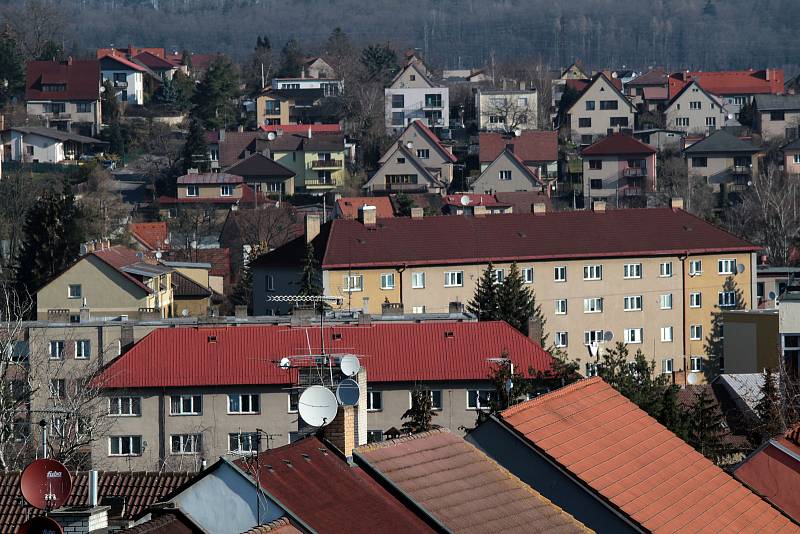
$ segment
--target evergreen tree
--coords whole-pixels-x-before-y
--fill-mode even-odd
[[[749,128],[753,128],[754,124],[754,111],[752,103],[747,99],[744,104],[740,108],[738,119],[739,123]]]
[[[731,447],[726,441],[728,432],[721,412],[718,405],[709,392],[709,388],[703,387],[697,395],[695,403],[686,410],[686,418],[688,422],[687,442],[692,445],[695,449],[718,465],[724,465],[733,451]]]
[[[403,422],[402,428],[406,433],[414,434],[429,431],[440,427],[432,423],[433,417],[437,415],[433,408],[432,392],[416,384],[411,393],[411,407],[402,415],[401,419],[408,420]]]
[[[367,76],[370,81],[376,81],[384,84],[389,81],[396,71],[398,62],[396,52],[387,44],[383,45],[370,45],[363,49],[361,53],[360,61],[366,71]]]
[[[724,294],[733,294],[732,304],[721,306],[718,302],[715,306],[716,311],[712,312],[712,323],[710,331],[706,337],[705,344],[705,352],[707,357],[703,371],[706,377],[708,383],[724,371],[723,324],[723,310],[740,310],[745,308],[743,293],[738,287],[736,282],[733,276],[728,276],[724,282],[722,288]]]
[[[259,34],[251,57],[249,63],[246,68],[245,79],[249,93],[255,95],[262,91],[265,85],[269,83],[269,77],[275,74],[272,70],[272,52],[271,43],[267,35],[261,36]]]
[[[196,86],[194,80],[189,76],[185,74],[181,71],[177,71],[174,75],[171,81],[171,85],[175,93],[175,105],[178,110],[183,111],[189,110],[192,105],[192,100]]]
[[[253,314],[252,281],[252,273],[248,264],[245,264],[242,268],[239,278],[232,291],[231,296],[231,302],[235,305],[247,306],[249,315]]]
[[[23,95],[25,87],[25,70],[22,56],[19,52],[18,44],[11,36],[4,34],[0,36],[0,106],[2,106],[14,97]]]
[[[294,39],[290,39],[286,43],[281,51],[280,60],[280,67],[278,73],[278,77],[299,77],[301,73],[303,64],[303,55],[300,49],[299,43]]]
[[[227,59],[218,55],[210,64],[202,79],[197,85],[192,98],[193,107],[192,112],[195,118],[199,119],[205,128],[213,130],[225,128],[229,125],[236,124],[237,116],[234,100],[237,95],[239,81],[237,73],[232,63]]]
[[[416,205],[415,201],[409,196],[404,193],[399,193],[395,198],[397,206],[397,211],[398,215],[406,217],[410,217],[412,208],[417,206]]]
[[[52,40],[48,40],[43,43],[41,52],[37,58],[37,60],[44,61],[60,61],[64,59],[64,51],[62,46],[58,43]]]
[[[105,80],[102,85],[103,88],[101,100],[101,107],[103,119],[103,122],[108,125],[118,124],[120,120],[122,112],[120,102],[116,95],[117,91],[113,84],[110,80]]]
[[[184,175],[191,168],[196,168],[201,172],[206,172],[208,169],[208,147],[206,141],[206,134],[199,121],[194,118],[190,124],[189,131],[186,138],[182,153],[183,169]]]
[[[321,280],[321,275],[313,244],[307,242],[306,247],[306,254],[304,260],[299,284],[300,288],[297,294],[303,296],[321,296],[323,291]]]
[[[478,282],[473,299],[467,304],[467,311],[476,316],[479,321],[498,320],[498,287],[492,263],[489,263]]]
[[[491,398],[489,399],[490,413],[496,414],[518,403],[521,398],[523,398],[531,392],[531,382],[515,369],[512,371],[513,366],[507,352],[505,350],[500,356],[497,362],[493,364],[488,377],[493,389]]]
[[[544,332],[545,320],[541,310],[541,306],[537,305],[533,291],[525,286],[521,273],[516,263],[512,263],[508,274],[497,290],[497,318],[506,322],[527,336],[529,332],[529,321],[533,319],[540,324],[542,334],[540,340],[542,346],[546,345],[547,337]]]
[[[654,418],[659,419],[664,405],[664,393],[671,383],[670,378],[666,375],[655,372],[655,361],[648,362],[641,350],[637,350],[632,361],[630,360],[628,346],[618,341],[614,349],[608,349],[602,354],[600,363],[598,367],[598,375],[611,386]]]
[[[758,438],[759,444],[785,431],[783,419],[781,411],[779,393],[772,370],[768,367],[764,371],[763,383],[761,387],[761,396],[754,410],[759,419],[758,426],[756,433]]]
[[[661,409],[657,417],[658,422],[670,430],[683,440],[686,440],[688,431],[683,409],[678,399],[678,393],[680,389],[677,385],[671,384],[664,389],[662,396]]]

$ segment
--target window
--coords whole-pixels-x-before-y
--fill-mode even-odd
[[[381,289],[385,290],[389,290],[394,289],[395,285],[394,278],[394,273],[383,273],[380,278],[381,284]]]
[[[493,276],[494,274],[494,284],[497,285],[502,284],[504,280],[504,270],[502,269],[494,269]]]
[[[142,454],[142,441],[141,436],[114,436],[109,438],[109,456],[136,456]]]
[[[585,103],[585,108],[587,111],[591,111],[595,110],[596,102],[592,100],[587,100]]]
[[[691,162],[692,160],[692,167],[700,168],[704,168],[707,167],[707,158],[705,157],[692,157]]]
[[[566,266],[560,266],[554,268],[554,282],[566,282],[567,278]]]
[[[555,302],[555,315],[567,315],[567,299],[556,299]]]
[[[260,409],[259,404],[260,397],[259,394],[228,394],[228,414],[254,414],[259,413]]]
[[[603,298],[596,297],[594,298],[590,298],[584,299],[584,313],[602,313],[603,309]]]
[[[404,108],[404,95],[402,94],[393,94],[391,98],[391,106],[395,109],[400,108],[400,109]]]
[[[696,324],[692,324],[694,325],[690,325],[690,340],[702,340],[702,325]]]
[[[601,100],[600,103],[600,110],[617,110],[618,108],[618,101],[616,100]]]
[[[384,439],[382,430],[367,430],[367,443],[378,443],[383,441]]]
[[[344,275],[344,285],[343,290],[346,292],[356,292],[363,291],[363,275]]]
[[[673,340],[673,328],[672,326],[669,326],[665,327],[661,327],[661,341],[664,342],[672,342]]]
[[[585,376],[588,378],[593,377],[598,375],[598,364],[596,363],[586,363],[586,372]]]
[[[171,435],[171,454],[196,454],[201,452],[201,448],[202,436],[199,434],[182,434],[178,435]]]
[[[690,101],[690,110],[700,110],[702,106],[702,103],[699,101]]]
[[[266,291],[274,291],[274,279],[273,275],[267,274],[265,276],[265,287]]]
[[[260,449],[260,435],[256,432],[239,432],[237,433],[229,433],[229,443],[228,450],[232,453],[257,453]]]
[[[383,406],[382,399],[382,391],[368,390],[367,393],[367,411],[381,411]]]
[[[691,356],[690,361],[690,366],[691,364],[690,371],[693,372],[702,372],[702,366],[703,358],[700,356]]]
[[[428,149],[418,149],[417,148],[416,153],[417,158],[422,159],[429,159],[430,155],[430,150]]]
[[[490,114],[489,119],[490,124],[503,124],[505,123],[504,118],[503,116],[497,115],[491,115]]]
[[[91,113],[92,111],[92,103],[90,102],[77,102],[76,105],[76,112],[79,113]]]
[[[66,384],[65,379],[51,379],[49,385],[50,398],[58,398],[62,399],[66,397]]]
[[[660,277],[672,277],[673,273],[672,266],[672,262],[664,262],[660,264]]]
[[[450,271],[444,273],[444,287],[459,287],[463,286],[463,271]]]
[[[522,271],[523,283],[529,284],[534,282],[534,271],[532,267],[527,267],[529,268],[523,268]]]
[[[202,412],[202,395],[173,395],[171,398],[171,404],[170,411],[171,415],[200,415]]]
[[[662,359],[662,373],[665,374],[669,374],[673,373],[673,359],[671,358],[666,358]]]
[[[628,117],[611,117],[610,120],[610,126],[613,127],[627,127],[629,124]]]
[[[91,340],[77,340],[75,343],[75,359],[89,359],[91,355]]]
[[[716,127],[716,117],[706,117],[706,126],[711,127]]]
[[[590,160],[589,159],[588,164],[590,170],[601,170],[602,168],[602,160]]]
[[[642,263],[638,263],[634,264],[624,264],[624,278],[631,279],[642,278]]]
[[[404,113],[402,112],[393,112],[392,115],[392,125],[395,126],[403,126],[404,124]]]
[[[595,342],[600,343],[604,342],[604,330],[594,330],[592,331],[584,331],[584,344],[589,345]]]
[[[591,144],[593,140],[593,136],[590,134],[583,134],[580,136],[580,140],[581,144]]]
[[[625,296],[624,299],[624,311],[642,311],[642,296]]]
[[[634,328],[632,329],[625,329],[624,333],[624,337],[625,343],[635,344],[642,343],[642,328]]]
[[[438,411],[442,410],[442,390],[430,390],[429,392],[431,396],[431,405],[432,409]],[[412,408],[412,401],[413,397],[411,391],[409,391],[409,408]]]
[[[197,185],[187,185],[187,197],[197,197],[199,193]]]
[[[49,344],[49,358],[52,360],[59,360],[63,358],[64,354],[64,350],[65,342],[62,340],[51,340]]]
[[[702,266],[702,260],[690,260],[689,275],[697,275],[702,274],[703,271]]]
[[[425,107],[429,107],[440,108],[442,107],[442,95],[437,93],[435,94],[425,94]]]
[[[590,189],[596,190],[603,189],[603,180],[601,179],[591,179],[590,182]]]
[[[220,195],[223,197],[228,197],[232,196],[233,192],[233,186],[229,184],[222,184],[220,190]]]
[[[287,413],[298,413],[298,409],[299,391],[289,391],[287,397]]]
[[[736,267],[736,263],[735,259],[722,259],[718,261],[718,274],[725,275],[734,274]]]
[[[517,106],[523,108],[529,107],[528,106],[528,98],[526,97],[521,96],[517,98]]]
[[[781,111],[774,111],[770,112],[770,120],[773,121],[784,121],[785,119],[785,112]]]
[[[499,171],[499,179],[502,181],[510,181],[512,178],[512,171],[508,170],[503,170]]]
[[[683,127],[688,127],[689,125],[689,118],[687,117],[676,117],[675,122],[676,126]]]
[[[731,307],[736,305],[736,296],[734,291],[723,291],[718,293],[718,303],[720,307]]]
[[[494,391],[490,390],[467,390],[467,409],[473,410],[489,408],[491,400],[494,395]]]
[[[602,265],[588,265],[584,266],[583,273],[583,280],[602,280]]]
[[[141,398],[137,397],[113,397],[108,399],[108,415],[117,416],[141,416]]]
[[[556,347],[568,347],[568,333],[563,331],[555,332],[555,343]]]
[[[73,299],[77,299],[82,297],[82,284],[70,284],[68,287],[68,298]]]
[[[589,128],[592,126],[591,119],[592,118],[579,118],[578,123],[579,128]]]
[[[425,306],[412,306],[412,313],[415,314],[424,314],[425,312]]]
[[[800,153],[793,155],[793,160],[794,164],[800,164]]]
[[[412,289],[420,289],[425,287],[425,272],[412,272],[411,277],[411,285]]]

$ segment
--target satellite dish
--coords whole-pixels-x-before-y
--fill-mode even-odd
[[[338,409],[338,404],[337,399],[333,392],[324,386],[316,385],[308,388],[302,393],[298,401],[298,409],[300,416],[305,422],[311,426],[320,427],[325,426],[331,423],[335,417]]]
[[[687,378],[687,382],[691,385],[695,385],[699,383],[699,374],[701,373],[694,372],[690,372]]]
[[[734,119],[734,115],[729,113],[727,116],[728,121],[729,120],[733,120]]]
[[[775,300],[777,295],[776,294],[774,291],[770,291],[772,292],[769,292],[768,296],[770,300]]]
[[[737,265],[737,270],[738,274],[742,274],[745,270],[745,265],[741,263]]]
[[[410,141],[409,140],[406,144],[406,148],[408,149],[412,149],[413,147],[413,143]]]
[[[50,510],[58,508],[64,505],[70,495],[72,487],[72,479],[70,473],[62,463],[52,459],[40,459],[34,461],[25,468],[20,479],[20,488],[24,499],[33,507],[44,510]]]
[[[609,342],[613,340],[613,332],[609,331],[605,331],[603,335],[603,338],[605,342]]]
[[[513,133],[515,137],[520,137],[522,133],[522,130],[518,128],[514,130]]]
[[[159,261],[162,257],[162,252],[158,251],[155,254],[156,259],[159,259]]]
[[[181,316],[183,317],[187,317],[189,314],[188,309],[185,308],[181,310]]]
[[[468,206],[470,203],[470,197],[467,195],[462,195],[460,198],[460,204],[463,206]]]
[[[36,516],[29,519],[20,525],[16,531],[17,534],[29,534],[44,533],[63,534],[63,529],[60,524],[51,517],[43,516]]]
[[[280,361],[279,365],[281,369],[286,370],[288,370],[291,366],[291,360],[287,357],[283,357]]]
[[[275,140],[277,136],[275,132],[268,132],[267,137],[268,140],[271,141]]]
[[[359,360],[356,355],[346,355],[341,358],[340,364],[340,368],[343,374],[350,377],[354,376],[360,371],[361,367]]]
[[[340,404],[344,406],[353,406],[358,403],[360,395],[360,391],[358,383],[354,380],[350,379],[345,379],[337,386],[336,396]]]

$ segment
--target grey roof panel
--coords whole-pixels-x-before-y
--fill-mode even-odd
[[[758,152],[758,147],[744,141],[724,130],[718,130],[707,137],[685,149],[684,152],[688,154],[717,153],[728,153],[732,152],[751,153]]]

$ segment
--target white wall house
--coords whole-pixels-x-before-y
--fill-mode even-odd
[[[94,149],[101,149],[105,143],[101,141],[55,129],[40,127],[15,127],[2,132],[0,136],[2,147],[2,159],[6,161],[52,163],[57,163],[67,160],[75,160]]]
[[[399,133],[414,120],[421,119],[430,127],[447,128],[449,123],[449,89],[434,83],[415,62],[411,62],[394,78],[389,87],[385,89],[385,121],[387,130],[391,133]]]
[[[320,78],[275,78],[271,81],[273,90],[298,90],[319,89],[323,90],[323,96],[336,96],[342,93],[344,84],[343,80]]]
[[[146,68],[123,57],[109,55],[100,59],[102,83],[109,82],[114,86],[115,95],[119,101],[132,105],[144,105],[144,78],[147,74]]]

